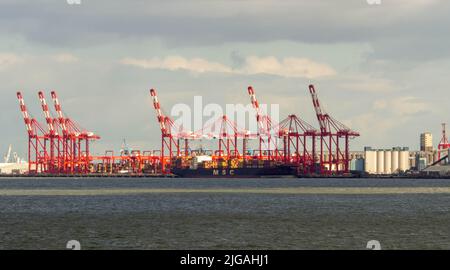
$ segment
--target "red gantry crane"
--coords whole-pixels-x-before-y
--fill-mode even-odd
[[[189,138],[193,138],[192,132],[183,131],[183,129],[176,126],[176,125],[172,118],[164,114],[162,108],[158,99],[157,93],[155,89],[150,89],[150,94],[152,98],[154,107],[160,127],[161,133],[161,154],[160,152],[161,161],[160,161],[162,173],[170,173],[170,167],[174,156],[173,151],[176,157],[180,157],[181,155],[180,139],[184,139],[184,157],[189,156],[189,146],[188,144]],[[167,158],[165,155],[165,151],[167,147],[169,156]],[[166,167],[167,163],[169,164],[168,168]]]
[[[46,161],[47,165],[47,169],[46,173],[56,173],[61,172],[60,155],[61,138],[58,131],[55,127],[55,122],[50,113],[43,91],[39,91],[38,95],[46,122],[47,126],[47,132],[45,135],[45,142],[49,142],[49,148],[47,152],[48,159],[47,157]],[[47,143],[44,144],[47,145]]]
[[[320,126],[320,154],[319,158],[320,162],[320,171],[326,174],[341,173],[341,172],[348,173],[349,171],[349,164],[350,160],[349,153],[349,138],[359,137],[359,133],[355,132],[326,113],[324,111],[319,101],[316,90],[313,85],[309,85],[309,90],[312,97],[312,101],[315,109],[317,118]],[[344,146],[341,148],[341,139],[344,139]],[[326,159],[324,154],[328,155]]]
[[[24,121],[28,135],[28,172],[31,174],[46,171],[46,163],[45,163],[47,152],[46,154],[45,135],[47,132],[42,126],[35,118],[31,117],[26,106],[21,92],[17,92],[17,97],[19,101],[19,105]]]

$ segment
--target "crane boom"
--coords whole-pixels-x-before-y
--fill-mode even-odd
[[[57,133],[54,127],[53,123],[53,119],[50,115],[49,109],[47,103],[45,99],[44,94],[42,91],[39,91],[38,94],[41,104],[41,105],[44,115],[47,125],[49,133],[52,135],[56,135]]]
[[[167,134],[168,130],[166,129],[166,125],[165,120],[166,118],[162,112],[160,104],[158,99],[156,90],[154,89],[150,89],[150,93],[152,97],[153,101],[154,108],[155,110],[157,115],[157,119],[159,123],[161,131],[163,134]]]
[[[322,133],[326,133],[329,132],[329,131],[326,124],[326,119],[327,115],[323,113],[323,110],[319,101],[319,99],[317,93],[316,93],[314,85],[309,85],[309,89],[316,114],[320,127]]]
[[[256,120],[261,131],[265,133],[266,133],[266,130],[264,128],[263,119],[261,113],[261,109],[260,109],[258,100],[256,98],[255,90],[252,89],[254,88],[250,86],[247,88],[250,99],[251,103],[252,101],[252,105],[255,110],[256,114]]]
[[[32,122],[33,120],[31,119],[26,106],[21,92],[17,92],[17,97],[19,101],[19,104],[20,108],[24,121],[29,136],[35,136],[35,133],[32,127]]]
[[[61,128],[64,134],[67,134],[68,131],[66,123],[64,114],[62,112],[61,106],[59,100],[55,91],[53,91],[52,90],[51,95],[58,118],[58,121]]]

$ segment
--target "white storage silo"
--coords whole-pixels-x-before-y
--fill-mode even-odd
[[[365,152],[364,167],[365,172],[371,174],[376,174],[377,172],[377,152],[372,150],[366,150]]]
[[[388,150],[385,150],[384,153],[384,173],[387,174],[391,174],[392,172],[392,151]]]
[[[377,153],[377,174],[384,174],[384,151],[382,150],[378,150]]]
[[[399,170],[403,172],[404,172],[410,169],[409,162],[409,151],[407,150],[401,150],[399,154]]]
[[[391,172],[393,173],[397,173],[399,170],[399,151],[394,149],[392,152],[391,163]]]

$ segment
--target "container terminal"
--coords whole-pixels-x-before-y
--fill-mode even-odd
[[[179,177],[202,178],[289,177],[359,177],[370,174],[379,177],[390,175],[404,176],[408,169],[409,152],[403,148],[381,151],[365,148],[364,159],[354,157],[350,151],[350,141],[360,135],[328,114],[321,104],[315,86],[310,84],[307,89],[311,97],[319,128],[313,126],[294,114],[289,115],[279,123],[275,122],[261,109],[254,88],[250,86],[246,90],[255,114],[259,130],[254,134],[240,127],[226,115],[221,116],[213,122],[215,132],[205,132],[205,125],[200,131],[189,131],[177,125],[173,118],[165,114],[155,89],[150,90],[153,106],[160,129],[161,147],[155,150],[129,150],[123,146],[118,156],[111,150],[105,151],[103,155],[92,155],[91,145],[101,137],[91,131],[84,129],[64,113],[56,91],[50,92],[53,106],[48,105],[43,90],[37,93],[45,121],[43,125],[29,113],[21,92],[16,92],[27,133],[27,153],[28,161],[25,173],[16,173],[21,176],[70,177],[109,177]],[[448,161],[449,145],[444,126],[443,137],[439,146],[439,160],[427,168],[427,176],[443,175],[431,169]],[[190,146],[195,142],[204,138],[216,141],[214,150],[195,149]],[[362,162],[366,173],[355,169],[355,162]],[[250,149],[249,140],[257,141],[257,149]],[[52,107],[56,114],[51,113]]]

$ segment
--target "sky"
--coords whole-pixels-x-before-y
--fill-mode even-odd
[[[382,0],[380,5],[370,5],[367,0],[304,0],[190,0],[150,1],[82,0],[80,5],[71,5],[65,0],[0,0],[0,127],[0,153],[4,153],[10,143],[22,157],[26,151],[26,133],[16,96],[16,91],[22,91],[31,114],[45,123],[36,94],[42,89],[50,102],[50,91],[57,90],[64,112],[85,128],[102,136],[93,149],[97,155],[107,150],[119,151],[123,137],[131,148],[145,150],[160,147],[160,133],[148,89],[157,88],[161,104],[168,113],[176,103],[194,104],[194,96],[202,96],[205,103],[216,103],[223,106],[229,103],[250,103],[246,86],[253,85],[261,103],[280,104],[280,118],[293,113],[318,128],[308,88],[309,83],[315,85],[326,112],[362,135],[351,144],[352,150],[361,150],[365,145],[380,148],[407,146],[413,149],[419,149],[419,134],[426,131],[432,132],[437,146],[442,122],[450,122],[448,90],[450,83],[450,0]]]

